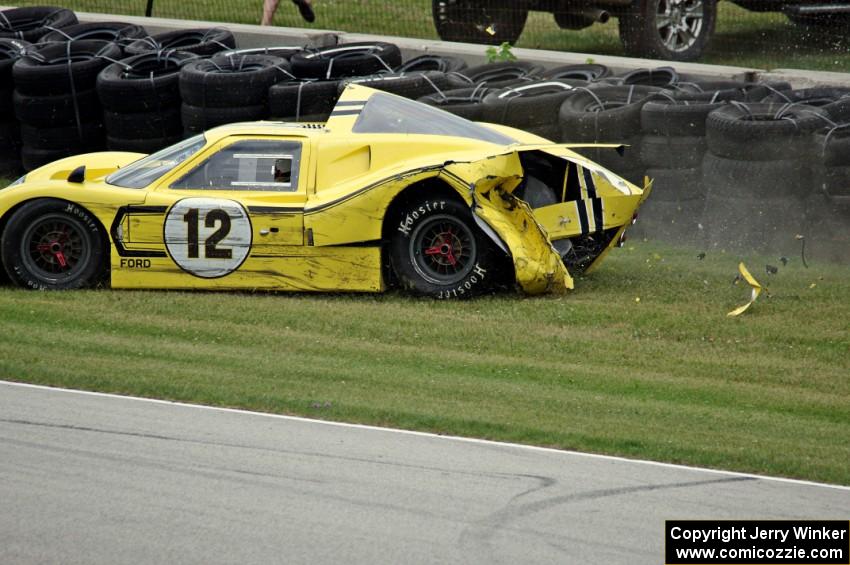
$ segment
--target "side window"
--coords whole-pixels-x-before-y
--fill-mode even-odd
[[[236,142],[223,148],[171,185],[171,189],[244,190],[284,191],[297,191],[298,177],[301,152],[301,143],[293,141],[255,140],[245,140]]]

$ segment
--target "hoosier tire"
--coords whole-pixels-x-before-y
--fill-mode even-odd
[[[390,264],[402,287],[416,294],[442,299],[470,297],[489,290],[496,279],[497,258],[488,239],[477,227],[470,211],[465,204],[439,196],[430,199],[415,201],[401,208],[391,227],[392,233],[389,245]]]
[[[2,262],[11,281],[21,287],[42,290],[66,290],[91,286],[100,281],[106,270],[107,252],[106,237],[94,216],[83,208],[70,202],[56,199],[38,199],[26,204],[13,214],[3,233],[0,248],[2,252]]]

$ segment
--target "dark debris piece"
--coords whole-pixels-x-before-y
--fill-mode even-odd
[[[774,275],[778,273],[778,267],[768,264],[766,266],[766,272],[771,275]]]

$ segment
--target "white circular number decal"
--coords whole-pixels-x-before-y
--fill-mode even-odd
[[[171,257],[180,268],[196,276],[206,278],[215,278],[222,277],[236,270],[243,262],[249,254],[252,241],[252,227],[247,213],[241,204],[232,200],[205,198],[187,198],[177,202],[169,211],[165,220],[164,235],[166,247]]]

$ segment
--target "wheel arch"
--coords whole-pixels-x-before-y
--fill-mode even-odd
[[[98,216],[85,206],[81,204],[66,199],[47,196],[35,196],[37,197],[28,198],[11,206],[0,218],[0,241],[2,241],[9,221],[17,211],[26,205],[41,200],[52,200],[77,206],[89,214],[100,230],[104,255],[107,259],[106,266],[107,273],[111,266],[110,254],[111,248],[111,237],[109,231]],[[0,256],[0,271],[3,271],[2,262],[2,256]]]
[[[385,211],[382,223],[381,241],[382,241],[381,257],[384,278],[392,286],[396,286],[395,276],[390,264],[388,246],[394,230],[394,223],[403,207],[420,198],[441,198],[450,199],[466,206],[470,206],[469,202],[462,196],[459,189],[437,175],[411,183],[393,197]],[[505,260],[510,258],[510,253],[506,244],[498,235],[485,221],[475,214],[473,209],[472,215],[476,223],[476,228],[492,241],[494,247],[504,253]],[[506,261],[506,265],[513,269],[513,261]]]

